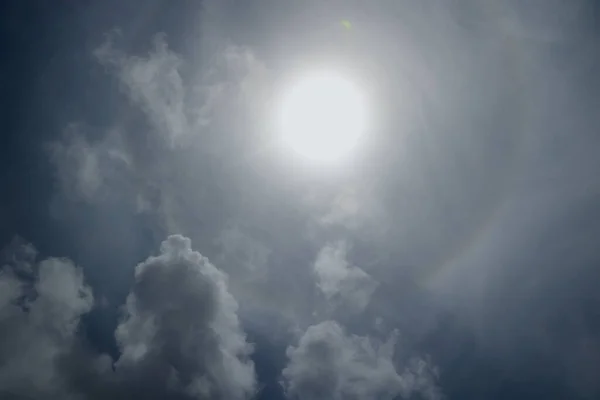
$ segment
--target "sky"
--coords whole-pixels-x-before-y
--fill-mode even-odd
[[[0,184],[0,398],[45,400],[164,399],[291,400],[596,399],[600,397],[600,179],[600,93],[599,6],[592,1],[528,0],[368,0],[126,0],[6,0],[0,4]],[[275,145],[279,133],[272,123],[280,92],[295,75],[325,64],[354,77],[368,96],[372,122],[364,141],[343,164],[327,166],[312,164]]]

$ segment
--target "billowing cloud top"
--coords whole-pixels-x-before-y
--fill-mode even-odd
[[[82,338],[77,336],[80,318],[92,309],[93,298],[89,287],[84,284],[82,271],[68,260],[50,258],[35,265],[30,279],[18,276],[16,272],[29,260],[18,260],[0,273],[0,325],[3,339],[0,345],[0,392],[27,395],[39,398],[78,396],[91,399],[124,398],[143,394],[145,398],[210,399],[248,399],[256,390],[254,366],[249,357],[253,349],[247,342],[237,317],[237,303],[228,291],[226,276],[212,265],[205,257],[192,250],[190,239],[175,234],[162,243],[160,256],[151,257],[136,267],[135,281],[124,309],[124,316],[115,333],[121,352],[113,367],[109,357],[82,348]]]
[[[155,384],[160,381],[166,387],[180,388],[185,393],[197,398],[216,399],[245,399],[254,392],[254,367],[248,357],[251,350],[241,330],[237,315],[237,303],[227,290],[226,277],[204,257],[191,249],[190,239],[175,234],[161,244],[161,255],[149,259],[136,267],[135,282],[132,292],[127,299],[125,320],[117,327],[116,335],[122,354],[116,365],[118,371],[133,374],[143,374],[142,386],[148,378]]]

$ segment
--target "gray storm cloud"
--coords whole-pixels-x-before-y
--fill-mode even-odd
[[[441,399],[442,395],[435,383],[435,376],[431,374],[427,363],[422,360],[415,360],[403,371],[398,371],[394,358],[396,335],[394,334],[385,342],[347,333],[340,325],[333,321],[326,321],[309,327],[300,339],[297,346],[290,346],[287,351],[288,363],[282,373],[283,380],[288,396],[293,399],[304,400],[341,400],[394,399],[398,397],[409,398],[414,394],[418,394],[429,400]]]

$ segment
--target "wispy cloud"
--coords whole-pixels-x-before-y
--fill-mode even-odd
[[[122,133],[117,130],[109,130],[103,133],[100,139],[93,141],[88,137],[94,129],[81,123],[77,124],[73,123],[67,128],[60,140],[50,143],[48,147],[51,161],[56,171],[55,175],[62,194],[73,200],[82,200],[92,204],[96,204],[119,197],[124,189],[132,184],[127,180],[132,178],[133,161],[123,142]]]
[[[186,113],[186,90],[181,71],[183,61],[178,55],[170,50],[164,37],[159,35],[155,38],[153,51],[145,57],[129,56],[115,47],[110,37],[105,43],[94,52],[99,62],[114,70],[130,99],[141,107],[156,128],[170,145],[174,146],[181,137],[191,131]],[[112,35],[118,35],[117,31]]]
[[[210,126],[225,122],[231,124],[230,116],[232,112],[243,112],[240,108],[254,108],[264,101],[264,89],[266,69],[249,48],[241,46],[224,45],[211,55],[210,62],[202,68],[186,64],[185,59],[170,49],[165,35],[156,35],[152,50],[144,56],[131,55],[120,50],[114,39],[120,33],[115,30],[108,38],[104,44],[95,50],[94,54],[100,63],[106,66],[117,77],[129,99],[143,110],[155,130],[172,149],[184,145],[194,138],[202,138],[205,143],[215,140],[210,133]]]
[[[362,311],[368,304],[371,296],[379,284],[359,267],[350,264],[347,260],[347,243],[340,241],[328,245],[321,249],[313,266],[314,272],[317,279],[317,285],[326,298],[338,306],[346,305],[355,311]]]

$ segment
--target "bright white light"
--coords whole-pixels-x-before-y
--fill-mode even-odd
[[[284,96],[281,110],[280,123],[284,141],[296,152],[302,156],[320,162],[328,162],[337,160],[351,151],[357,143],[366,128],[367,118],[366,106],[359,90],[353,83],[334,73],[319,73],[306,76],[294,84]]]

